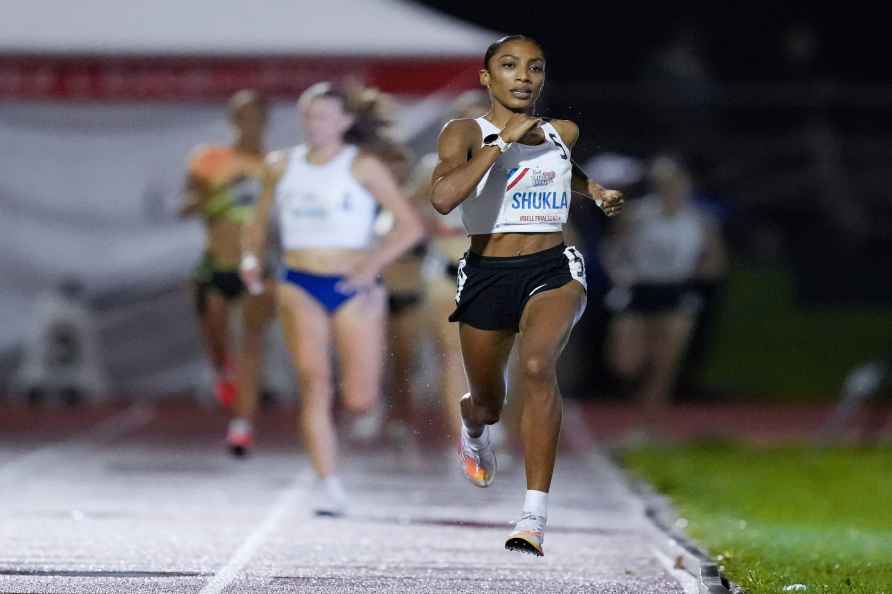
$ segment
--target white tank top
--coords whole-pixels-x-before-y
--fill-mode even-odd
[[[622,216],[629,216],[631,227],[628,247],[630,259],[638,282],[651,283],[673,283],[688,280],[696,270],[704,247],[707,220],[695,206],[687,205],[671,216],[666,216],[659,197],[651,195],[640,199]]]
[[[291,151],[286,169],[277,186],[276,195],[282,246],[286,250],[330,248],[363,249],[369,245],[373,234],[373,226],[378,206],[377,200],[353,177],[351,168],[358,151],[356,146],[348,145],[330,161],[321,165],[314,165],[307,161],[308,148],[300,144]]]
[[[571,182],[572,168],[569,149],[551,123],[542,123],[541,128],[547,137],[544,143],[534,146],[513,143],[507,151],[500,155],[478,184],[476,190],[461,205],[462,222],[468,235],[517,232],[523,233],[560,231],[567,220],[571,196]],[[481,129],[482,138],[501,130],[482,116],[476,120]]]

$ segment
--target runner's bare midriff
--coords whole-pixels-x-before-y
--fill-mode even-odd
[[[233,221],[222,219],[211,222],[207,225],[206,250],[218,267],[238,269],[242,254],[241,241],[242,224]]]
[[[320,275],[342,275],[351,272],[367,255],[366,250],[344,249],[303,249],[286,252],[284,259],[285,264],[289,268]]]
[[[543,251],[561,244],[564,240],[562,232],[545,232],[541,233],[512,233],[472,235],[470,250],[479,255],[491,257],[510,257],[528,255]]]

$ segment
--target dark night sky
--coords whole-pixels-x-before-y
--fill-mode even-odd
[[[829,78],[865,82],[892,82],[892,69],[886,62],[890,53],[885,21],[872,9],[862,9],[854,4],[834,3],[816,7],[818,3],[741,3],[715,2],[702,9],[679,14],[679,4],[666,2],[642,3],[626,2],[586,3],[590,17],[574,14],[571,3],[554,3],[562,9],[553,14],[544,9],[545,3],[534,5],[516,4],[518,10],[510,11],[510,4],[502,2],[473,3],[438,0],[415,0],[420,3],[495,30],[524,33],[541,40],[549,57],[549,78],[563,82],[598,80],[634,80],[649,55],[682,26],[697,30],[698,44],[707,57],[713,71],[721,80],[732,81],[786,80],[789,76],[781,58],[783,33],[794,23],[809,23],[818,34],[818,59],[812,72]],[[538,14],[526,6],[539,6]],[[545,26],[539,26],[536,17],[541,17]]]

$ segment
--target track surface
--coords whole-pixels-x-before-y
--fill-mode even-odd
[[[597,451],[569,446],[562,451],[552,493],[544,559],[503,551],[503,542],[523,500],[522,468],[508,459],[491,489],[476,489],[459,477],[452,457],[433,445],[422,450],[420,460],[410,464],[403,453],[381,448],[344,452],[343,476],[354,503],[349,518],[316,518],[309,513],[315,485],[306,459],[289,433],[293,422],[290,410],[265,419],[257,454],[245,460],[230,459],[221,448],[222,416],[191,406],[142,408],[116,407],[77,413],[58,409],[40,414],[0,407],[0,592],[20,593],[105,592],[221,593],[526,592],[682,593],[683,589],[659,559],[652,544],[660,537],[644,517],[640,501],[626,489],[617,470]]]

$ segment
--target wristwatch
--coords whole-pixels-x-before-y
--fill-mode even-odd
[[[483,140],[483,146],[493,146],[499,148],[500,152],[503,153],[507,151],[510,147],[512,143],[507,143],[502,139],[498,133],[493,133],[486,136]]]

